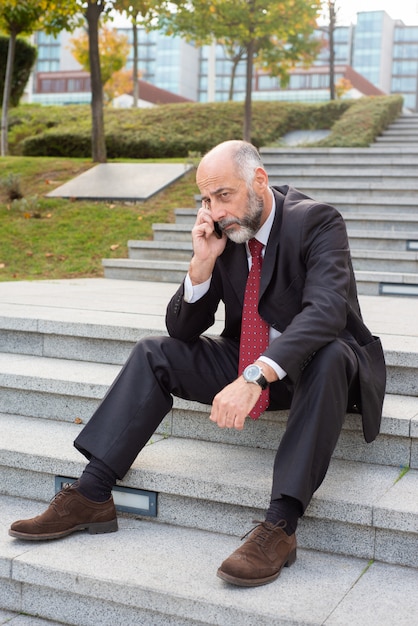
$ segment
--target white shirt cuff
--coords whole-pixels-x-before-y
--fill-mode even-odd
[[[264,356],[260,356],[257,360],[262,361],[269,365],[275,371],[279,378],[281,380],[287,376],[287,374],[276,362],[269,358]]]
[[[204,296],[208,291],[210,286],[211,278],[204,282],[198,285],[192,285],[192,283],[189,274],[187,274],[185,279],[184,286],[184,300],[188,303],[192,303],[196,302]]]

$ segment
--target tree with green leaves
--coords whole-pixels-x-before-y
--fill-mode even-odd
[[[72,30],[77,26],[81,26],[84,17],[88,26],[90,71],[92,94],[91,106],[92,116],[92,157],[94,162],[106,162],[106,156],[103,108],[103,91],[101,78],[98,40],[99,26],[99,21],[102,16],[106,16],[114,9],[115,0],[2,0],[0,7],[0,25],[6,33],[10,35],[12,42],[8,57],[8,64],[13,68],[13,41],[19,33],[29,34],[37,30],[43,30],[48,33],[56,34],[63,30]],[[3,149],[3,136],[5,142],[4,146],[7,152],[7,118],[10,89],[6,81],[3,101],[2,124],[2,151]]]
[[[99,53],[101,73],[101,79],[103,87],[110,80],[113,75],[125,66],[131,47],[128,41],[128,37],[124,34],[119,33],[114,29],[104,25],[99,32]],[[89,47],[88,33],[84,32],[77,37],[70,38],[70,50],[75,59],[85,71],[90,72]]]
[[[254,63],[274,76],[278,76],[284,85],[289,78],[289,71],[296,65],[302,63],[306,65],[312,62],[319,49],[319,43],[313,36],[321,6],[321,0],[209,0],[172,0],[159,3],[159,25],[168,34],[178,34],[201,45],[210,43],[214,40],[230,48],[245,51],[246,65],[246,89],[243,139],[251,141],[251,106],[253,71]]]
[[[74,1],[27,0],[23,2],[19,0],[2,0],[0,7],[0,27],[9,37],[9,44],[7,58],[2,105],[1,130],[1,156],[7,155],[8,149],[7,137],[8,133],[8,114],[10,102],[12,78],[16,44],[16,40],[19,35],[28,35],[41,28],[50,33],[56,33],[65,28],[69,28],[71,23],[76,24],[74,19],[79,9]]]

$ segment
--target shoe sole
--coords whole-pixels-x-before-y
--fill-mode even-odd
[[[31,541],[37,541],[57,539],[62,538],[78,531],[87,530],[91,534],[101,534],[115,532],[118,530],[118,523],[116,519],[106,522],[100,522],[88,524],[80,524],[61,532],[44,534],[34,534],[24,533],[10,529],[9,531],[9,535],[15,538]]]
[[[236,577],[231,575],[224,572],[219,568],[217,571],[217,576],[226,582],[233,584],[237,586],[246,587],[250,587],[261,586],[269,583],[274,581],[279,577],[283,567],[289,567],[295,563],[296,559],[296,549],[289,554],[288,559],[279,571],[268,577],[256,579],[245,579]]]

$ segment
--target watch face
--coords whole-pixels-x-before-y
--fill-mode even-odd
[[[249,366],[245,369],[245,378],[248,380],[253,381],[257,379],[260,375],[261,374],[261,370],[259,366],[254,364]]]

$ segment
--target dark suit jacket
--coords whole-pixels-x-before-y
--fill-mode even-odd
[[[380,340],[372,335],[362,321],[344,220],[337,210],[326,204],[314,201],[292,187],[272,187],[276,202],[276,214],[265,252],[260,289],[259,312],[268,324],[283,333],[272,342],[264,354],[278,363],[295,383],[303,370],[321,347],[338,338],[350,343],[358,358],[360,389],[359,408],[363,418],[363,430],[366,441],[372,441],[379,432],[386,377],[384,358]],[[225,327],[221,335],[239,340],[243,301],[248,268],[245,246],[228,241],[225,250],[217,260],[208,293],[196,303],[188,304],[183,300],[183,285],[168,304],[166,321],[169,334],[185,341],[193,341],[213,324],[216,311],[221,299],[225,304]]]

